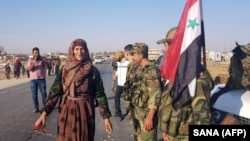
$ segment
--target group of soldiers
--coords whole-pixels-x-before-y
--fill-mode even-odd
[[[195,125],[209,125],[211,121],[211,115],[209,101],[210,93],[214,86],[213,81],[205,66],[202,66],[202,73],[198,76],[196,84],[196,95],[183,106],[177,109],[174,108],[171,94],[173,83],[161,77],[160,69],[152,62],[148,58],[148,46],[144,43],[134,43],[132,49],[128,53],[130,62],[127,68],[126,81],[123,86],[123,99],[126,101],[127,105],[126,113],[121,116],[121,121],[126,115],[130,124],[134,131],[134,140],[139,141],[157,141],[157,129],[161,130],[164,141],[179,140],[188,140],[189,129],[188,129],[190,124]],[[165,38],[156,42],[159,44],[164,44],[164,50],[166,54],[176,31],[176,27],[170,29]]]

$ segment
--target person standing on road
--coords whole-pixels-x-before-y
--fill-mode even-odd
[[[111,115],[101,76],[99,71],[92,63],[86,41],[82,39],[75,39],[71,44],[68,51],[68,56],[67,56],[65,65],[60,68],[55,80],[50,89],[49,95],[44,107],[42,110],[42,113],[35,123],[35,128],[39,125],[45,126],[46,118],[50,114],[59,100],[59,109],[57,125],[57,134],[56,141],[94,141],[95,129],[95,102],[98,103],[100,113],[104,120],[106,132],[111,134],[112,130],[112,125],[110,121]]]
[[[59,56],[55,56],[53,62],[54,70],[55,74],[57,74],[59,70],[61,64],[61,60],[60,60]]]
[[[41,95],[43,104],[45,104],[47,96],[46,87],[46,66],[48,67],[49,65],[45,58],[44,58],[40,56],[40,52],[38,47],[34,47],[32,50],[32,53],[33,57],[31,57],[28,59],[27,66],[28,72],[29,70],[30,86],[32,95],[33,105],[34,103],[34,108],[33,112],[35,113],[39,112],[38,92],[38,88],[39,88]]]
[[[14,64],[14,69],[13,67],[14,73],[14,77],[17,79],[19,79],[21,70],[22,63],[21,62],[18,58],[16,58]]]
[[[183,106],[177,109],[173,109],[173,103],[171,94],[173,86],[173,82],[166,80],[161,97],[161,101],[158,114],[159,114],[159,129],[161,130],[163,139],[165,141],[170,141],[181,140],[188,141],[189,137],[189,125],[209,125],[211,122],[211,116],[209,102],[210,93],[214,86],[213,81],[210,74],[206,68],[203,65],[201,68],[201,72],[199,76],[197,76],[196,85],[196,93],[194,97]],[[157,44],[164,44],[165,49],[165,54],[166,54],[175,35],[177,28],[173,26],[167,33],[165,39],[157,41]]]
[[[135,43],[133,46],[133,61],[135,64],[139,64],[141,68],[141,73],[136,73],[137,76],[139,80],[138,81],[137,85],[133,90],[133,94],[131,94],[131,99],[133,106],[133,110],[131,113],[134,118],[134,123],[136,126],[136,130],[137,140],[140,141],[157,141],[157,128],[158,118],[157,114],[158,108],[160,101],[161,91],[162,93],[161,78],[160,71],[154,63],[149,61],[148,56],[148,46],[144,43]]]
[[[116,82],[115,76],[117,69],[117,58],[115,57],[114,56],[111,62],[112,72],[113,70],[112,75],[112,87],[111,85],[112,89],[111,87],[112,92],[115,92],[115,89],[117,85],[117,80]]]
[[[51,76],[52,64],[52,58],[47,58],[48,64],[49,62],[49,67],[47,68],[48,76]]]
[[[131,127],[133,128],[133,133],[134,141],[137,141],[136,128],[137,126],[134,121],[135,119],[136,118],[132,115],[133,109],[132,101],[132,96],[134,88],[136,88],[138,80],[136,76],[140,76],[139,75],[141,72],[141,68],[139,64],[135,64],[133,61],[133,56],[132,52],[133,50],[133,46],[132,44],[131,50],[128,54],[128,61],[131,63],[129,63],[126,77],[126,81],[123,87],[123,97],[126,103],[126,112],[121,119],[122,121],[127,115],[127,118]]]
[[[117,84],[114,98],[115,108],[115,113],[111,116],[116,117],[121,117],[122,115],[120,100],[121,96],[123,92],[123,86],[126,80],[127,66],[128,68],[129,61],[125,58],[124,53],[123,51],[117,51],[115,55],[115,56],[117,59],[118,60],[117,65],[117,69],[115,77],[116,81],[117,79]],[[126,47],[130,45],[128,45],[126,46],[124,48],[125,51],[125,48],[128,48]]]
[[[25,66],[23,64],[21,68],[22,70],[22,75],[25,76],[26,70]]]
[[[7,79],[10,79],[10,76],[11,68],[9,64],[9,62],[7,62],[7,64],[5,66],[5,74]]]

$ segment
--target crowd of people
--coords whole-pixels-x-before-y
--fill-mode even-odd
[[[155,64],[148,59],[148,44],[139,42],[132,44],[127,44],[123,50],[116,51],[111,65],[113,69],[112,80],[112,90],[115,92],[114,101],[115,112],[111,114],[107,97],[105,93],[102,79],[99,70],[93,64],[88,49],[86,41],[82,39],[75,39],[70,45],[66,62],[58,71],[54,82],[51,87],[47,96],[45,86],[46,82],[44,74],[40,69],[45,67],[50,64],[47,60],[39,59],[39,48],[34,48],[32,52],[34,57],[29,59],[28,64],[28,69],[30,72],[31,81],[30,82],[35,112],[41,111],[41,114],[34,124],[34,129],[41,129],[45,127],[46,117],[49,116],[59,100],[59,106],[57,136],[57,141],[70,140],[82,141],[83,140],[93,141],[95,132],[95,107],[97,106],[104,121],[104,126],[107,133],[111,134],[113,129],[110,117],[112,116],[123,120],[126,116],[133,131],[134,141],[157,141],[158,130],[162,131],[162,137],[164,141],[179,140],[188,140],[189,134],[189,125],[207,125],[211,124],[210,98],[210,93],[214,86],[213,80],[205,66],[201,65],[201,72],[197,77],[196,83],[197,85],[195,95],[181,107],[175,108],[173,105],[173,96],[170,94],[173,89],[174,82],[164,79],[161,75],[161,70]],[[157,41],[158,44],[163,44],[165,55],[169,48],[176,31],[176,27],[169,30],[164,39]],[[38,86],[42,94],[43,105],[40,111],[37,99]],[[126,102],[126,113],[122,113],[120,101],[121,96]]]
[[[105,92],[101,75],[97,67],[93,63],[88,50],[87,42],[82,39],[77,39],[72,41],[69,47],[65,64],[62,66],[59,58],[50,59],[40,56],[40,51],[38,47],[32,48],[32,56],[28,59],[26,68],[17,58],[14,63],[14,76],[17,80],[20,76],[20,72],[29,71],[31,95],[34,108],[33,112],[41,114],[34,124],[33,130],[45,129],[46,117],[50,115],[57,103],[59,102],[58,118],[57,125],[57,141],[71,140],[80,141],[94,141],[95,131],[95,107],[99,107],[99,111],[104,121],[104,128],[107,133],[111,134],[113,129],[110,117],[112,116],[123,120],[126,116],[133,131],[134,141],[157,141],[158,130],[162,131],[162,137],[164,141],[179,140],[188,140],[189,134],[189,125],[207,125],[211,124],[210,98],[210,93],[214,86],[213,80],[205,66],[201,65],[201,73],[197,76],[196,85],[196,94],[182,106],[177,108],[173,106],[173,95],[171,95],[174,83],[162,77],[160,68],[153,62],[148,59],[148,51],[149,47],[146,43],[138,42],[126,45],[123,50],[115,51],[113,60],[111,64],[113,72],[112,77],[112,87],[111,89],[114,93],[114,106],[115,111],[111,113],[107,97]],[[173,39],[177,28],[175,27],[168,31],[165,38],[156,42],[164,45],[164,54],[167,54],[168,50]],[[46,88],[46,74],[50,75],[55,72],[56,77],[47,95]],[[9,61],[5,66],[6,78],[10,80],[10,75],[11,69]],[[126,113],[122,113],[120,101],[121,96],[126,103]],[[39,106],[38,93],[39,88],[43,103]]]
[[[206,68],[202,65],[202,73],[198,76],[196,89],[197,92],[193,99],[187,102],[184,106],[177,109],[173,108],[172,104],[173,104],[171,93],[173,87],[173,83],[165,79],[161,76],[160,69],[152,62],[148,58],[148,45],[144,43],[136,43],[130,44],[124,47],[124,51],[116,51],[113,62],[117,62],[117,68],[112,79],[117,81],[117,85],[115,95],[115,110],[113,114],[114,117],[121,117],[122,120],[126,115],[134,133],[134,141],[157,141],[157,130],[159,129],[162,133],[162,137],[164,141],[175,140],[188,140],[188,125],[192,124],[199,125],[206,125],[211,124],[211,115],[208,95],[214,86],[212,78]],[[157,41],[158,44],[164,44],[164,54],[166,54],[174,37],[177,28],[175,26],[169,30],[164,39]],[[127,106],[126,113],[121,113],[120,106],[120,101],[118,100],[121,96],[122,93]],[[127,46],[131,46],[131,50],[126,50]],[[119,78],[119,74],[124,74],[121,76]]]
[[[27,68],[27,61],[20,61],[19,58],[15,58],[15,60],[13,64],[10,63],[10,61],[7,61],[4,67],[5,69],[6,80],[11,78],[11,72],[13,72],[13,78],[19,79],[22,76],[27,76],[29,79],[30,75],[29,70]],[[50,77],[51,74],[57,74],[61,65],[61,61],[59,57],[60,56],[56,56],[51,58],[46,58],[45,61],[46,59],[49,64],[48,63],[48,67],[44,68],[46,69],[46,75],[47,73]]]
[[[250,44],[240,45],[236,43],[237,47],[233,50],[234,54],[231,58],[229,69],[230,76],[227,81],[226,86],[211,97],[211,92],[213,89],[215,84],[211,76],[204,63],[201,61],[199,66],[201,71],[197,74],[195,84],[196,82],[195,94],[182,105],[177,108],[174,104],[174,100],[173,90],[175,83],[172,81],[165,79],[161,76],[160,69],[153,63],[148,60],[148,46],[144,43],[136,43],[130,44],[133,48],[130,50],[126,50],[127,44],[123,54],[119,51],[123,59],[116,59],[120,57],[115,56],[114,61],[117,61],[117,68],[115,72],[116,75],[121,74],[126,75],[126,79],[119,77],[115,77],[117,81],[117,88],[120,93],[115,93],[115,110],[114,117],[121,117],[122,121],[126,115],[134,133],[134,141],[157,141],[157,130],[159,129],[162,133],[162,137],[164,141],[171,141],[175,140],[180,141],[189,141],[189,125],[211,125],[212,121],[211,106],[219,96],[228,91],[234,89],[244,89],[249,90],[250,86],[249,71],[249,59],[247,55],[249,52]],[[176,32],[177,28],[173,26],[167,33],[164,39],[157,41],[157,44],[163,44],[165,57],[166,56]],[[240,124],[240,122],[230,115],[226,115],[220,124],[224,124],[231,125]],[[121,113],[120,104],[117,100],[120,95],[121,91],[127,106],[126,113]],[[119,65],[126,60],[130,63],[123,65]],[[185,94],[180,93],[178,97],[186,97]]]
[[[133,136],[135,141],[157,141],[158,129],[162,134],[163,141],[182,140],[187,141],[189,137],[189,125],[211,125],[210,97],[211,91],[215,86],[209,72],[201,61],[201,73],[197,76],[195,95],[182,106],[177,108],[173,106],[174,98],[172,94],[174,82],[169,81],[161,76],[161,71],[156,64],[148,59],[148,46],[146,43],[138,42],[126,45],[123,50],[115,51],[111,66],[113,71],[112,78],[112,85],[111,89],[114,93],[114,112],[111,113],[107,97],[105,92],[101,75],[97,67],[93,63],[88,50],[87,42],[82,39],[76,39],[70,44],[66,60],[65,65],[61,65],[59,57],[52,58],[41,57],[39,48],[35,46],[32,50],[32,57],[29,58],[26,66],[16,57],[13,66],[14,78],[18,79],[21,75],[30,77],[30,86],[32,99],[34,108],[33,113],[42,113],[34,124],[33,130],[45,129],[46,117],[50,115],[59,100],[59,108],[57,126],[58,124],[56,141],[72,140],[79,141],[94,141],[95,131],[95,107],[99,107],[100,113],[104,121],[104,128],[107,133],[111,134],[113,129],[110,117],[119,118],[123,120],[126,116],[133,131]],[[176,32],[177,28],[173,27],[167,33],[164,39],[157,41],[157,44],[164,44],[164,54],[166,55]],[[51,75],[53,72],[57,75],[47,95],[46,80],[46,74]],[[6,79],[10,79],[10,74],[11,70],[10,61],[5,64]],[[122,113],[120,97],[126,102],[126,112]],[[39,105],[38,94],[38,88],[41,92],[42,104]],[[243,51],[249,48],[249,44],[246,48],[241,47]]]

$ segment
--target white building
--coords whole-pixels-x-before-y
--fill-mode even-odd
[[[222,60],[222,53],[218,51],[210,51],[209,54],[209,60],[211,60],[217,62],[221,62]]]
[[[154,61],[152,60],[156,61],[161,54],[162,56],[162,49],[149,49],[148,52],[148,56],[149,60],[151,60]]]

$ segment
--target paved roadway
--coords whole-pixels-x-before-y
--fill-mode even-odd
[[[54,141],[56,136],[57,109],[55,109],[47,119],[46,128],[46,134],[41,134],[40,132],[36,132],[32,131],[32,127],[34,122],[38,117],[40,113],[32,113],[33,107],[29,84],[29,79],[25,77],[21,77],[20,79],[16,79],[12,78],[11,80],[0,80],[0,137],[0,141]],[[129,124],[126,118],[121,122],[119,118],[115,117],[111,117],[111,121],[113,125],[113,132],[111,135],[107,135],[104,128],[104,124],[97,107],[96,112],[96,126],[95,141],[129,141],[133,140],[132,134],[132,130],[129,125]],[[99,64],[95,65],[99,68],[104,82],[105,91],[107,95],[111,112],[115,111],[114,110],[114,94],[111,90],[111,79],[112,71],[109,63],[104,64]],[[48,91],[55,77],[55,76],[47,76],[47,91]],[[121,105],[124,114],[125,112],[125,102],[121,99]],[[39,92],[39,100],[41,104],[41,97]],[[158,138],[160,139],[160,132]]]

